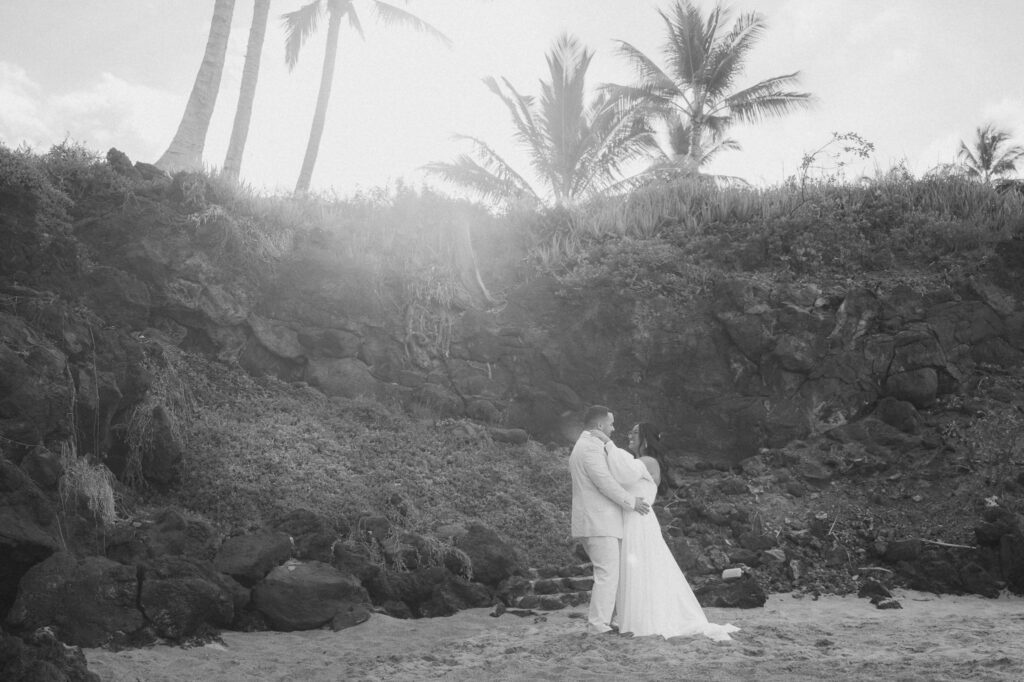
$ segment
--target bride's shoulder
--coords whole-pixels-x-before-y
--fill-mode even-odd
[[[660,465],[655,458],[648,456],[641,456],[639,459],[646,467],[657,483],[660,478]]]

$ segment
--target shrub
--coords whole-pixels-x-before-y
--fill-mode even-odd
[[[0,143],[0,197],[6,207],[0,219],[0,228],[5,240],[11,238],[23,239],[27,233],[34,232],[40,247],[44,247],[56,235],[64,233],[69,229],[69,210],[72,205],[71,199],[51,182],[38,158],[27,148],[12,150]],[[20,220],[23,216],[31,217],[30,221]]]
[[[196,417],[188,427],[188,451],[181,492],[184,505],[228,526],[254,527],[280,513],[301,507],[314,509],[337,527],[353,526],[364,515],[387,515],[399,529],[428,535],[443,524],[479,521],[496,529],[537,563],[563,563],[571,558],[568,542],[568,471],[564,461],[537,444],[518,446],[495,443],[484,433],[469,437],[457,422],[421,422],[369,400],[328,399],[310,388],[269,379],[254,380],[241,372],[187,354],[183,376],[189,377],[197,403]]]
[[[63,473],[59,483],[59,494],[62,506],[66,514],[82,508],[91,515],[97,524],[104,526],[112,524],[117,519],[114,488],[114,476],[103,464],[91,464],[84,458],[78,456],[73,446],[63,442],[60,456]]]

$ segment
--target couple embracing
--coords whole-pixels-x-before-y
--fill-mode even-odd
[[[630,447],[636,456],[617,447],[611,440],[614,416],[605,406],[592,406],[584,414],[584,430],[573,448],[569,463],[572,480],[572,536],[581,540],[593,565],[594,579],[588,617],[588,631],[595,633],[629,633],[635,636],[660,635],[666,638],[701,634],[716,640],[730,640],[729,633],[738,630],[734,626],[709,623],[663,538],[658,520],[650,510],[660,482],[660,469],[657,460],[644,454],[658,435],[645,425],[637,425],[630,434]]]

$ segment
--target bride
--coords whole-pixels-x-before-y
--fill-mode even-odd
[[[718,641],[731,640],[728,633],[738,631],[736,626],[709,623],[699,603],[664,540],[658,520],[654,514],[631,514],[624,514],[623,536],[621,546],[620,579],[615,608],[619,630],[636,636],[657,635],[668,637],[703,635]],[[631,494],[651,501],[655,498],[661,479],[660,465],[657,460],[659,435],[650,423],[639,423],[629,433],[629,447],[636,456],[617,448],[609,448],[608,464],[612,475]]]

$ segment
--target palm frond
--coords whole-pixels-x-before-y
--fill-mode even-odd
[[[761,15],[751,12],[740,16],[729,33],[715,46],[707,61],[708,65],[704,81],[704,87],[712,98],[720,98],[733,88],[736,78],[744,69],[747,55],[753,48],[756,42],[762,38],[766,29],[766,25]]]
[[[650,158],[660,152],[653,132],[642,109],[621,110],[610,100],[599,98],[593,115],[588,118],[591,122],[581,156],[579,178],[575,193],[581,195],[600,190],[616,181],[623,171],[625,165],[641,158]]]
[[[296,66],[301,48],[310,35],[315,32],[323,15],[323,3],[319,0],[315,0],[297,10],[283,14],[282,19],[286,35],[285,57],[287,65],[290,71]]]
[[[626,59],[637,73],[643,86],[652,91],[657,91],[662,96],[678,96],[680,92],[676,82],[667,74],[652,60],[641,51],[626,41],[618,41],[617,54]]]
[[[428,173],[450,183],[468,190],[491,202],[500,203],[524,199],[540,204],[541,199],[527,182],[499,155],[485,143],[479,139],[467,136],[455,137],[469,142],[473,145],[472,155],[461,155],[453,162],[438,162],[427,164],[424,168]]]
[[[666,27],[666,41],[663,46],[662,51],[673,73],[674,79],[679,83],[690,85],[696,84],[700,80],[719,22],[724,19],[724,10],[718,5],[710,12],[706,25],[698,8],[688,0],[678,0],[669,13],[658,11]]]
[[[386,27],[401,26],[413,29],[417,32],[433,38],[451,48],[452,44],[451,39],[431,24],[408,12],[391,4],[378,0],[374,0],[373,7],[378,17]]]
[[[347,16],[350,27],[357,32],[361,39],[365,40],[365,34],[362,26],[361,21],[355,8],[349,0],[344,11]]]
[[[486,77],[483,81],[490,90],[501,99],[509,111],[516,129],[515,137],[519,144],[529,153],[532,166],[552,187],[555,183],[551,161],[549,138],[541,128],[541,123],[535,113],[535,101],[533,97],[520,94],[508,80],[503,78],[500,86],[494,77]]]
[[[815,99],[811,93],[783,91],[782,87],[798,82],[799,72],[794,73],[770,78],[730,95],[722,100],[722,108],[727,107],[730,113],[737,121],[753,123],[767,119],[786,115],[795,111],[808,108],[815,104]]]
[[[583,47],[578,40],[567,34],[562,34],[546,56],[550,80],[541,84],[541,96],[539,102],[539,122],[548,140],[547,162],[550,166],[556,197],[563,198],[573,194],[572,183],[587,133],[584,117],[585,75],[593,56],[592,52]]]

